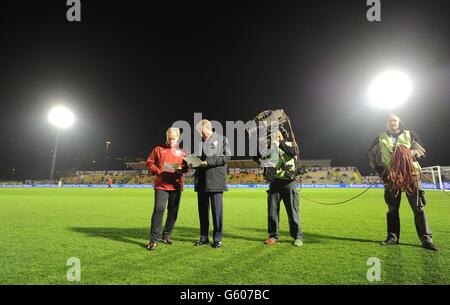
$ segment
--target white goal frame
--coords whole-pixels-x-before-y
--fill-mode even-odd
[[[450,166],[441,166],[437,165],[435,166],[423,167],[421,170],[423,174],[427,174],[431,175],[433,184],[435,185],[435,189],[437,189],[437,185],[439,185],[439,189],[444,190],[442,176],[443,178],[443,173],[450,173]],[[450,174],[445,176],[450,177]]]

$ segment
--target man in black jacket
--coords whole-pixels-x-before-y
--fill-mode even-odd
[[[200,223],[200,238],[195,244],[195,246],[203,245],[209,242],[208,236],[209,224],[209,209],[211,204],[213,224],[213,240],[212,247],[219,248],[222,246],[223,228],[223,192],[228,190],[226,182],[227,170],[227,163],[230,158],[230,151],[228,141],[224,136],[220,135],[213,131],[211,124],[208,120],[202,120],[197,125],[196,129],[202,136],[203,145],[201,158],[202,163],[196,171],[194,175],[195,181],[195,191],[197,192],[199,217]]]

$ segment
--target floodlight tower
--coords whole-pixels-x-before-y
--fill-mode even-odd
[[[105,175],[107,172],[107,166],[108,154],[109,146],[111,143],[110,141],[106,141],[105,144],[106,144],[105,155]]]
[[[75,120],[74,114],[67,108],[62,106],[57,106],[52,108],[48,115],[48,120],[51,124],[57,128],[56,139],[54,148],[53,153],[51,169],[50,176],[50,180],[54,179],[55,164],[56,160],[58,145],[60,134],[60,130],[70,128],[74,124]]]
[[[408,75],[400,71],[394,70],[388,70],[377,76],[370,85],[368,95],[371,104],[380,108],[385,108],[389,109],[392,115],[392,109],[406,101],[410,97],[412,90],[412,84]]]

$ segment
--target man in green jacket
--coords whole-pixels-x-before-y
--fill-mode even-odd
[[[401,191],[398,192],[391,189],[389,182],[392,177],[389,177],[389,168],[391,164],[392,157],[397,146],[402,145],[409,149],[410,154],[417,159],[419,159],[425,156],[425,150],[422,143],[417,134],[412,131],[405,130],[399,116],[391,114],[386,121],[386,131],[381,133],[373,142],[369,150],[369,161],[371,166],[378,174],[382,179],[385,184],[384,200],[388,206],[387,219],[387,239],[380,244],[387,246],[399,244],[400,236],[400,227],[399,210],[401,198]],[[422,243],[422,247],[432,250],[439,250],[433,243],[432,234],[429,228],[424,208],[426,202],[420,179],[420,165],[416,160],[414,163],[414,174],[417,180],[416,191],[411,193],[405,192],[410,205],[414,213],[414,217],[415,225],[418,236]]]
[[[296,166],[298,159],[297,151],[294,146],[297,143],[291,142],[287,142],[280,131],[278,131],[273,145],[275,149],[273,153],[276,160],[276,166],[272,168],[273,172],[271,179],[270,186],[268,192],[268,228],[269,238],[263,242],[267,245],[272,245],[279,241],[279,216],[281,199],[283,200],[287,213],[289,222],[290,234],[293,239],[293,246],[302,246],[302,232],[300,227],[299,198],[299,194],[296,185],[297,181],[295,176]]]

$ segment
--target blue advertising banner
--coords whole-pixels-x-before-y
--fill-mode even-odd
[[[0,188],[108,188],[108,185],[104,184],[66,184],[61,186],[53,184],[0,184]],[[312,189],[338,189],[361,188],[369,188],[372,184],[297,184],[297,188]],[[228,184],[228,188],[233,189],[269,188],[269,184]],[[114,184],[111,188],[139,188],[146,189],[153,188],[153,184]],[[429,190],[440,189],[440,185],[435,185],[431,183],[422,183],[423,189]],[[450,190],[450,182],[443,182],[443,190]],[[384,188],[383,184],[374,184],[371,188]],[[194,184],[185,184],[185,188],[194,188]]]

